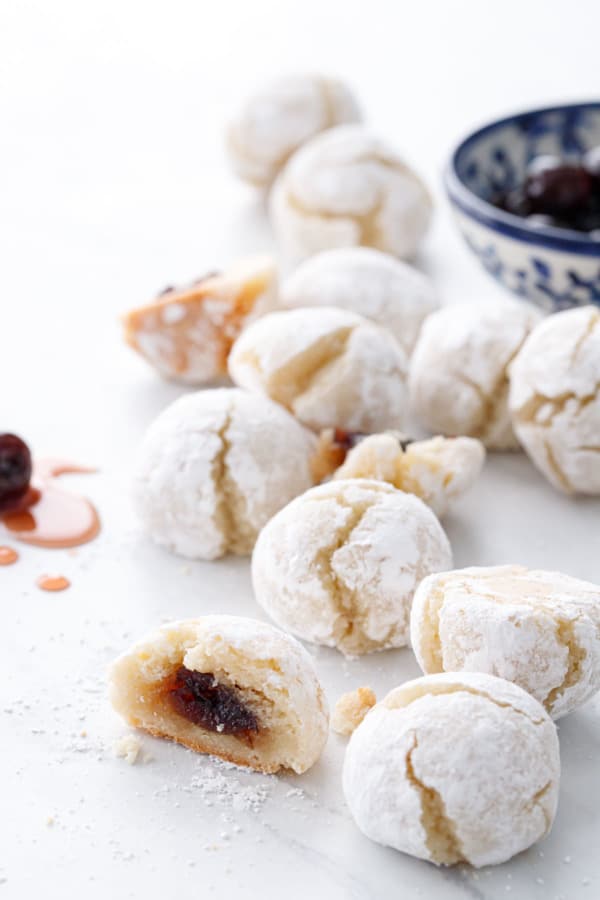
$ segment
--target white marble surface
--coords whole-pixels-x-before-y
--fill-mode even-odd
[[[590,898],[599,896],[600,700],[559,723],[564,776],[555,830],[545,842],[498,869],[442,871],[369,843],[353,826],[341,797],[339,771],[345,742],[333,735],[322,760],[307,776],[276,778],[217,771],[226,786],[238,779],[248,809],[233,808],[227,792],[210,796],[202,785],[212,764],[175,747],[144,738],[144,752],[153,758],[134,767],[113,756],[112,742],[126,731],[104,701],[104,676],[107,663],[134,638],[165,619],[221,610],[257,616],[245,560],[188,565],[150,546],[137,533],[126,496],[133,450],[146,424],[181,389],[162,383],[120,343],[117,313],[167,284],[216,267],[242,251],[272,247],[261,204],[228,175],[219,137],[226,111],[249,83],[283,69],[320,68],[351,77],[375,126],[395,139],[428,177],[440,199],[436,225],[419,263],[434,276],[445,299],[483,301],[497,290],[477,269],[452,228],[439,186],[439,172],[452,142],[476,122],[533,103],[588,96],[597,88],[597,3],[505,2],[491,15],[489,4],[356,2],[152,3],[9,0],[0,6],[0,242],[2,265],[0,352],[0,426],[25,434],[38,454],[57,453],[100,466],[101,473],[72,480],[98,503],[104,526],[100,539],[73,554],[24,548],[20,564],[0,571],[0,767],[1,775],[0,898],[96,898],[231,897],[426,898]],[[521,455],[499,455],[490,460],[481,481],[446,522],[458,565],[521,561],[600,581],[600,502],[567,499],[554,493]],[[316,658],[329,698],[363,683],[383,692],[418,672],[407,649],[348,663],[333,652],[317,651]],[[34,588],[34,578],[47,570],[71,577],[72,589],[52,596]]]

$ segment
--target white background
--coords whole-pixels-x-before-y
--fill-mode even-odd
[[[440,173],[453,143],[472,126],[518,108],[568,99],[599,97],[598,2],[402,2],[398,0],[271,2],[177,2],[2,0],[0,14],[0,428],[24,434],[39,455],[53,453],[100,466],[100,474],[72,481],[96,500],[105,524],[101,539],[74,554],[25,549],[20,564],[0,571],[0,831],[0,897],[93,898],[204,896],[370,898],[392,897],[591,898],[600,894],[598,772],[600,703],[595,701],[560,724],[563,782],[558,819],[549,840],[499,869],[442,871],[371,844],[351,824],[340,793],[339,772],[344,742],[333,735],[323,760],[303,779],[238,776],[246,785],[266,784],[267,797],[257,813],[231,810],[225,796],[210,804],[193,779],[210,765],[177,748],[146,739],[143,746],[154,759],[134,768],[112,756],[112,742],[125,731],[104,701],[104,670],[115,654],[162,619],[219,610],[257,616],[244,560],[190,566],[152,547],[138,535],[126,495],[133,451],[148,421],[182,389],[163,383],[121,344],[117,314],[163,287],[227,263],[241,252],[273,247],[261,202],[229,175],[221,147],[227,113],[250,86],[282,71],[323,70],[352,82],[375,129],[388,136],[428,179],[439,200],[436,224],[418,263],[433,275],[445,300],[484,302],[499,290],[479,271],[454,232],[440,188]],[[554,493],[521,455],[493,457],[480,483],[446,522],[458,565],[521,561],[600,581],[599,502],[567,499]],[[418,671],[407,649],[348,663],[332,651],[315,654],[331,702],[343,690],[367,682],[382,692]],[[36,576],[50,570],[69,575],[74,587],[61,595],[44,594],[33,586]]]

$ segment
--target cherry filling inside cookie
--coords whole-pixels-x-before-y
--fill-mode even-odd
[[[181,666],[176,672],[172,682],[169,686],[168,693],[172,704],[177,713],[199,726],[210,731],[247,738],[259,731],[259,723],[257,718],[239,699],[234,690],[218,683],[213,673],[200,673]]]

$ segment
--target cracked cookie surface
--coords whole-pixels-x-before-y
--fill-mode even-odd
[[[528,570],[520,565],[462,569],[430,576],[419,585],[414,598],[411,616],[411,644],[423,672],[475,671],[499,676],[519,685],[541,702],[554,719],[567,714],[590,698],[600,687],[600,587],[554,572]]]
[[[302,638],[318,644],[336,647],[346,654],[355,655],[407,644],[410,607],[416,586],[425,575],[451,566],[451,551],[446,535],[432,512],[418,499],[381,482],[357,479],[331,482],[313,488],[281,510],[261,532],[252,558],[252,576],[257,601],[276,623]]]
[[[129,723],[154,735],[176,741],[198,752],[213,754],[234,763],[271,773],[285,767],[301,774],[319,758],[327,738],[328,724],[327,704],[310,655],[296,640],[265,623],[241,617],[214,615],[170,623],[149,635],[116,660],[110,672],[110,689],[112,705]]]
[[[400,427],[404,419],[406,403],[405,383],[407,364],[405,354],[393,337],[378,326],[358,315],[332,307],[306,308],[272,313],[250,325],[235,343],[229,358],[229,371],[234,382],[241,387],[264,394],[282,405],[310,428],[317,429],[332,426],[354,431],[373,431],[387,427]]]
[[[228,127],[226,141],[230,161],[234,170],[239,177],[259,187],[268,187],[294,151],[316,134],[340,124],[359,121],[361,117],[359,106],[348,87],[338,80],[318,75],[296,75],[278,79],[265,85],[245,100]]]
[[[158,543],[183,556],[191,558],[213,559],[230,552],[242,555],[250,553],[260,529],[276,511],[312,484],[310,461],[315,439],[280,406],[263,397],[239,390],[223,388],[196,393],[181,398],[165,410],[150,427],[140,449],[134,481],[133,499],[138,516],[146,532]]]
[[[270,213],[276,236],[287,258],[297,263],[320,251],[339,247],[368,246],[405,259],[413,257],[429,225],[432,208],[429,192],[419,177],[386,143],[360,125],[343,125],[316,136],[293,155],[276,180],[270,198]]]
[[[567,493],[600,494],[600,310],[593,305],[552,315],[540,323],[525,342],[514,362],[511,373],[510,407],[515,431],[528,454],[536,466],[556,488]]]
[[[408,356],[412,352],[423,320],[440,306],[433,283],[429,278],[415,268],[385,253],[366,247],[351,247],[331,250],[316,254],[297,267],[282,283],[280,291],[281,304],[286,308],[335,306],[363,316],[391,331]]]
[[[540,704],[519,687],[494,676],[475,673],[453,673],[423,677],[399,686],[369,712],[350,738],[344,763],[343,782],[345,796],[357,825],[370,839],[443,866],[463,862],[478,866],[502,863],[543,837],[550,830],[556,810],[560,772],[557,730]]]
[[[508,407],[509,371],[512,362],[529,333],[539,319],[539,314],[522,303],[504,301],[481,304],[453,304],[431,315],[424,323],[411,361],[409,383],[411,405],[418,418],[429,430],[449,436],[463,435],[478,438],[488,449],[514,449],[519,446],[511,424]]]

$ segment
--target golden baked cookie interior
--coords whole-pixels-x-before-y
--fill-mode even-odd
[[[283,768],[302,774],[318,759],[327,738],[328,714],[325,699],[310,656],[296,640],[265,623],[233,616],[207,616],[202,618],[170,623],[136,645],[114,663],[111,672],[111,699],[114,707],[129,723],[159,737],[170,739],[198,752],[212,754],[233,763],[271,773]]]

